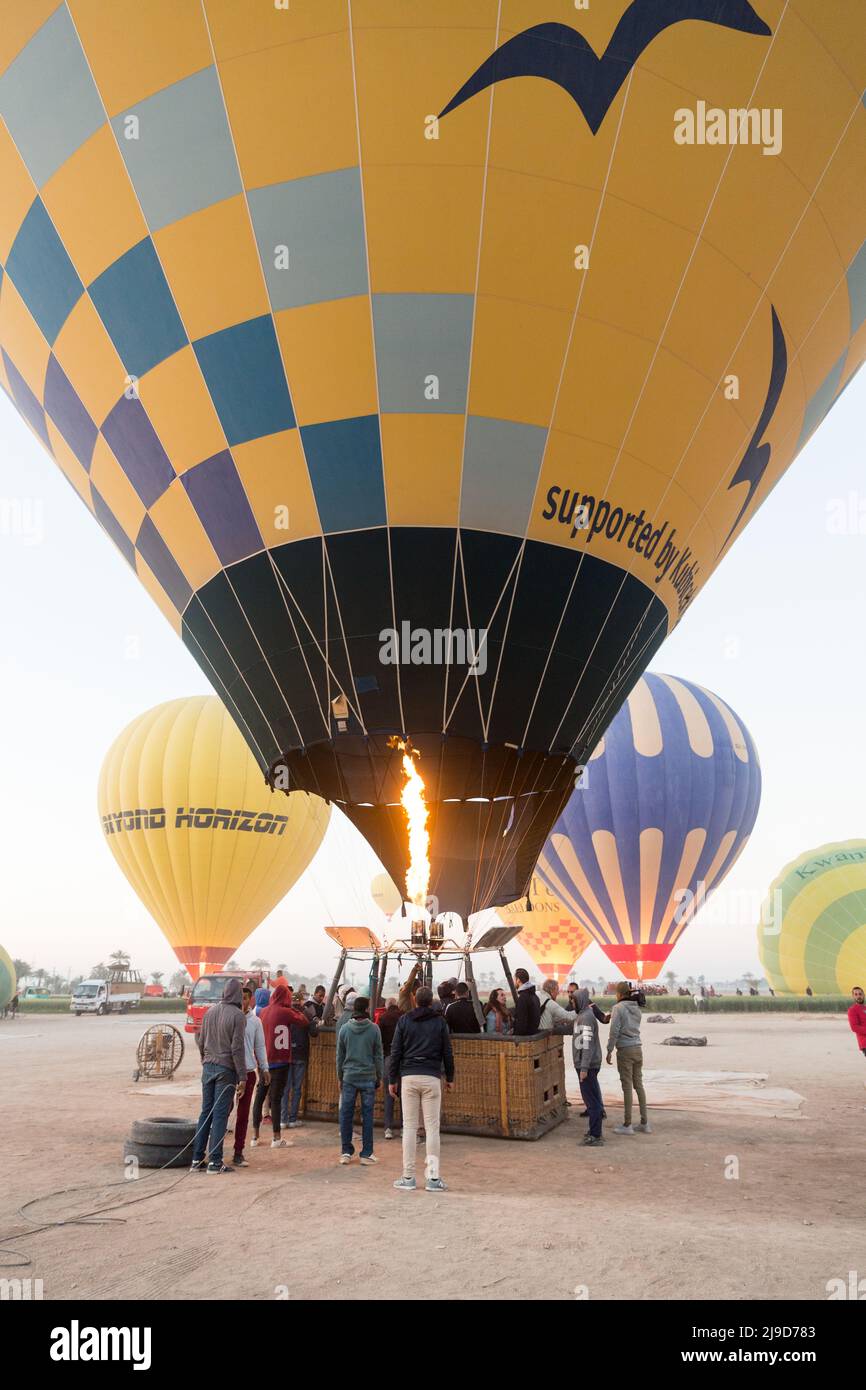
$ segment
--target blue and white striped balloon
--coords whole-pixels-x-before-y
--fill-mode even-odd
[[[761,770],[754,742],[740,719],[718,696],[692,683],[671,676],[649,673],[640,679],[592,755],[583,778],[555,826],[537,863],[541,878],[583,924],[626,978],[655,979],[696,909],[721,882],[741,852],[755,824],[760,800]]]

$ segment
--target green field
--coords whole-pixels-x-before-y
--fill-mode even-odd
[[[739,1012],[830,1012],[841,1013],[847,1011],[850,1001],[846,997],[833,995],[813,996],[746,996],[726,995],[705,1000],[701,1013]],[[647,996],[646,1013],[696,1014],[693,999],[673,995]],[[20,1008],[21,1013],[69,1013],[70,996],[55,996],[50,999],[21,1001]],[[182,998],[143,998],[136,1013],[186,1013],[186,1004]],[[613,997],[596,995],[595,1000],[599,1007],[609,1011],[615,1001]]]
[[[48,999],[36,999],[22,1000],[19,1005],[19,1011],[26,1014],[49,1013],[64,1013],[70,1011],[70,996],[53,996]],[[140,1013],[186,1013],[186,1002],[181,998],[174,997],[170,998],[143,998],[135,1012]]]
[[[700,1013],[742,1012],[846,1012],[851,1001],[846,997],[836,995],[808,996],[747,996],[726,995],[707,999],[702,1003]],[[645,1013],[670,1013],[697,1014],[693,999],[674,995],[647,996]],[[613,996],[596,996],[595,1002],[607,1011],[615,1001]]]

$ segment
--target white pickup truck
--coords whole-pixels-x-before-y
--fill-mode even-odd
[[[139,1006],[145,983],[141,976],[135,971],[114,972],[108,979],[93,979],[83,981],[76,985],[71,998],[70,1009],[76,1016],[86,1013],[94,1013],[100,1016],[113,1012],[124,1013]]]

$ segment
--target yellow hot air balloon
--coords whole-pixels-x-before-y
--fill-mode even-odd
[[[563,981],[576,961],[591,943],[592,937],[555,895],[546,886],[537,875],[533,875],[528,898],[521,898],[498,910],[498,915],[506,925],[520,925],[522,929],[518,940],[544,975]]]
[[[329,823],[330,807],[319,798],[300,792],[287,797],[269,790],[245,743],[221,702],[212,695],[171,700],[142,714],[125,728],[110,748],[100,774],[98,801],[104,836],[119,866],[193,978],[207,970],[220,968],[297,881],[317,851]]]
[[[5,1008],[14,996],[17,989],[16,972],[12,960],[6,951],[0,946],[0,1008]]]
[[[399,890],[394,883],[389,874],[383,872],[373,877],[370,885],[372,898],[382,912],[390,916],[402,906],[403,898]]]

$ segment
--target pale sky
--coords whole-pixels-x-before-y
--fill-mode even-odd
[[[51,970],[85,972],[115,949],[125,948],[140,971],[173,973],[177,960],[103,845],[96,809],[96,784],[103,755],[130,719],[162,700],[209,690],[206,680],[130,570],[4,396],[0,396],[0,591],[3,597],[4,640],[0,660],[0,765],[4,774],[0,809],[0,941],[11,954]],[[850,388],[739,539],[654,661],[652,667],[697,682],[723,697],[749,727],[760,753],[764,794],[755,831],[725,885],[688,928],[669,965],[683,978],[690,974],[720,981],[758,967],[755,930],[758,905],[778,870],[805,848],[866,834],[863,812],[866,754],[862,733],[866,664],[863,624],[866,595],[866,483],[863,464],[866,373]],[[331,921],[384,926],[367,890],[379,863],[348,822],[336,819],[309,873],[236,953],[244,966],[257,955],[301,972],[328,971],[337,954],[322,928]],[[612,968],[594,945],[578,964],[578,975],[610,977]],[[528,963],[517,949],[512,964]]]

